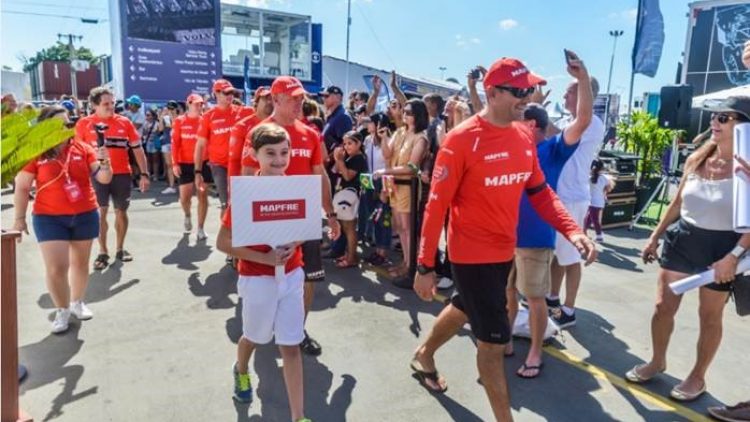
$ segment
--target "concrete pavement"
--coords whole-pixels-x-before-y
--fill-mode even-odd
[[[176,196],[135,194],[130,213],[130,230],[125,247],[136,257],[132,263],[116,263],[101,273],[92,273],[86,299],[96,316],[91,321],[73,322],[65,335],[48,334],[53,305],[44,285],[44,270],[33,234],[19,245],[18,284],[20,361],[29,367],[30,374],[22,385],[21,406],[37,420],[84,421],[287,421],[289,417],[278,352],[273,346],[260,347],[251,363],[256,398],[250,406],[233,403],[231,369],[241,328],[234,273],[213,245],[218,226],[218,203],[213,199],[207,225],[210,241],[200,244],[182,233],[182,216]],[[749,321],[736,316],[731,301],[725,311],[724,340],[708,375],[708,394],[686,407],[667,399],[670,388],[689,372],[694,360],[698,326],[696,293],[689,294],[682,303],[671,345],[668,372],[641,389],[624,383],[621,378],[628,369],[650,357],[649,323],[654,300],[656,268],[637,262],[637,254],[648,232],[608,231],[599,262],[586,269],[579,299],[578,324],[550,345],[541,377],[524,381],[512,374],[522,363],[528,343],[516,340],[516,355],[506,363],[516,421],[699,420],[706,406],[750,399]],[[316,301],[306,328],[325,349],[319,358],[304,357],[306,410],[314,421],[470,421],[491,420],[491,412],[474,366],[475,347],[467,329],[446,345],[437,355],[437,365],[450,384],[446,395],[429,395],[411,376],[408,364],[415,347],[429,330],[442,304],[421,302],[413,292],[396,289],[372,271],[338,270],[328,265],[328,282],[318,286]],[[2,196],[3,227],[12,222],[11,195]],[[110,249],[115,241],[110,230]]]

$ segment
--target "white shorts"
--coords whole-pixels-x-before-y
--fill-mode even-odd
[[[555,255],[560,266],[566,266],[582,262],[581,254],[573,244],[569,242],[566,238],[558,233],[556,237]],[[589,201],[567,202],[563,201],[563,204],[579,227],[583,227],[585,218],[588,211]]]
[[[303,294],[304,272],[301,267],[286,274],[285,279],[280,283],[272,276],[240,276],[237,285],[238,293],[242,300],[242,324],[243,336],[255,344],[267,344],[275,337],[275,344],[285,346],[292,346],[300,344],[304,338],[304,305]]]

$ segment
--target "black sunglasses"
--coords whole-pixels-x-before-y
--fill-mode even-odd
[[[524,88],[509,87],[501,86],[495,86],[496,89],[509,92],[516,98],[521,99],[525,98],[529,96],[534,93],[535,89],[534,87]]]
[[[412,116],[414,115],[412,110],[408,109],[404,109],[403,112],[403,114],[408,116]]]
[[[730,121],[738,121],[742,120],[738,117],[733,116],[726,113],[711,113],[711,120],[717,119],[716,120],[721,124],[725,124]]]

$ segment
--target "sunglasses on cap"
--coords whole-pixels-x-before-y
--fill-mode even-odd
[[[522,99],[527,97],[534,93],[535,89],[534,87],[525,88],[521,88],[501,86],[495,86],[495,88],[499,90],[506,91],[512,94],[515,98]]]
[[[729,122],[730,121],[739,121],[742,119],[741,118],[725,113],[711,113],[711,118],[709,119],[713,120],[715,119],[721,124],[725,124]]]

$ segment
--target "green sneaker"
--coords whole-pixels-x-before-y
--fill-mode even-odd
[[[249,373],[243,374],[238,373],[237,365],[236,361],[233,366],[234,386],[234,391],[233,398],[238,401],[244,403],[248,403],[252,401],[252,394],[251,379]]]
[[[299,419],[295,422],[312,422],[312,420],[308,418],[302,418],[300,419]]]

